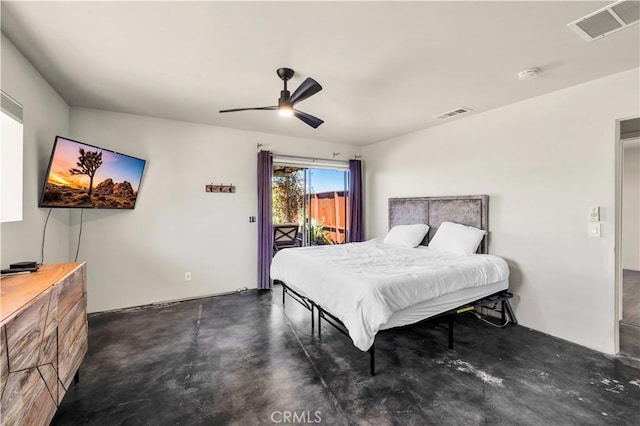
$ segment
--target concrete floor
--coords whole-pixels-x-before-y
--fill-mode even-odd
[[[640,366],[632,360],[614,358],[516,325],[497,330],[465,315],[456,326],[455,348],[449,351],[446,344],[446,331],[429,323],[379,334],[376,341],[377,376],[368,375],[368,355],[355,348],[348,339],[325,324],[322,341],[311,335],[308,313],[288,298],[284,316],[280,287],[271,292],[252,292],[91,316],[89,323],[89,352],[80,370],[80,383],[66,394],[52,425],[223,425],[247,425],[296,423],[402,425],[640,425]]]

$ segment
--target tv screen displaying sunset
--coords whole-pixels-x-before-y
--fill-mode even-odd
[[[144,160],[57,136],[54,146],[40,202],[40,207],[67,207],[133,209],[135,205],[142,177],[145,164]]]

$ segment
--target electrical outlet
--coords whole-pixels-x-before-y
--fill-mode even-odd
[[[191,272],[185,272],[185,273],[184,277],[185,281],[191,281],[192,277]]]

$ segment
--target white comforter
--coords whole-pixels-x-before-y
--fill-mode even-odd
[[[270,271],[271,278],[282,281],[290,287],[318,304],[341,320],[347,328],[355,346],[364,351],[369,349],[380,326],[386,323],[393,313],[421,302],[442,296],[465,288],[491,284],[507,280],[509,275],[508,266],[503,259],[490,255],[460,255],[437,252],[426,247],[408,248],[384,244],[378,239],[361,243],[284,249],[278,252],[273,259]]]

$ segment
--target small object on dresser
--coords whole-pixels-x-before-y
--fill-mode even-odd
[[[2,275],[23,274],[32,272],[36,272],[39,268],[37,265],[36,267],[26,268],[16,268],[2,269],[0,272]]]
[[[24,262],[19,262],[12,264],[10,264],[9,268],[12,269],[34,268],[36,268],[38,265],[36,261],[22,261]]]

